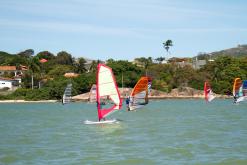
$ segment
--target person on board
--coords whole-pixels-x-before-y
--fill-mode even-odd
[[[126,99],[126,105],[127,111],[130,111],[129,105],[130,99],[128,96]]]
[[[234,100],[233,103],[236,104],[237,102],[238,96],[239,98],[238,94],[234,94],[236,95],[233,95]]]

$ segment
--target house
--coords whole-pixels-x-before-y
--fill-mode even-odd
[[[14,73],[14,76],[18,76],[17,75],[18,70],[17,70],[16,66],[0,66],[0,75],[3,75],[7,73]]]
[[[72,72],[68,72],[70,73],[66,73],[65,72],[64,77],[69,78],[74,78],[79,76],[80,75]]]
[[[195,59],[197,60],[193,61],[193,68],[195,69],[199,69],[203,67],[205,64],[206,66],[206,60],[199,60]]]
[[[28,70],[28,67],[23,65],[20,65],[19,69],[16,68],[16,66],[0,66],[0,76],[2,76],[6,74],[11,75],[13,77],[15,78],[12,80],[17,81],[18,81],[18,84],[21,84],[21,76],[22,76],[24,72]]]
[[[14,73],[15,78],[16,76],[20,76],[24,74],[22,73],[28,70],[28,67],[23,65],[20,65],[19,69],[16,68],[16,66],[0,66],[0,75],[3,75],[7,73]]]
[[[12,90],[18,85],[18,81],[14,79],[8,78],[4,78],[0,77],[0,89],[7,88],[11,90]]]
[[[187,65],[192,66],[191,59],[192,58],[182,58],[172,57],[174,58],[170,58],[168,61],[169,63],[179,65],[177,66],[183,67],[187,66],[189,66]]]

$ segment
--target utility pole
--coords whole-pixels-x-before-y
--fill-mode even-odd
[[[32,72],[31,80],[32,86],[32,91],[33,89],[33,85],[34,83],[33,78],[33,74]]]

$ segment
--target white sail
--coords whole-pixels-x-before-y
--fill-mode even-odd
[[[95,103],[96,101],[96,84],[93,84],[90,90],[89,97],[89,102],[91,103]]]
[[[71,102],[71,97],[72,85],[70,82],[70,85],[69,83],[65,89],[62,100],[62,104],[67,104]]]
[[[97,94],[98,112],[98,117],[100,121],[103,117],[104,118],[116,110],[121,108],[122,103],[116,82],[113,74],[111,68],[105,65],[101,64],[98,65],[97,84]],[[103,100],[101,99],[105,99],[105,98],[112,101],[114,105],[108,108],[102,107]]]
[[[209,83],[206,81],[204,84],[204,94],[206,102],[210,102],[216,97],[214,93],[213,93]]]

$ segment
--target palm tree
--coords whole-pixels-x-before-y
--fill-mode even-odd
[[[40,69],[39,62],[37,57],[32,57],[31,55],[28,59],[28,67],[29,73],[31,76],[31,87],[33,90],[33,84],[34,84],[33,80],[34,72],[40,72]]]
[[[163,43],[163,47],[166,49],[167,53],[167,56],[169,52],[169,48],[172,46],[173,46],[172,40],[168,39],[170,40],[167,40],[167,41]]]

